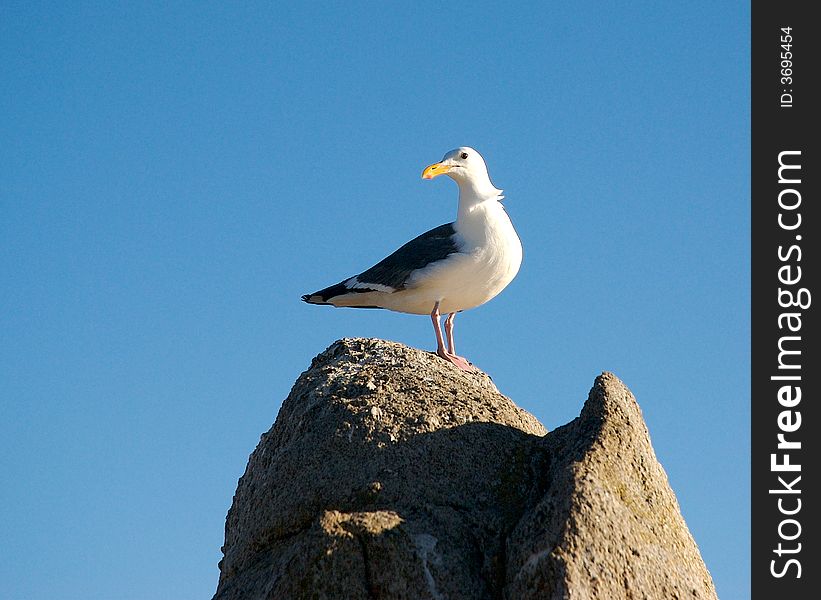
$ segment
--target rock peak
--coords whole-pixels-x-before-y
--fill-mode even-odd
[[[337,341],[315,358],[294,385],[272,428],[262,437],[241,479],[226,521],[226,539],[216,600],[259,598],[450,598],[579,598],[715,598],[714,587],[655,455],[638,404],[623,383],[611,372],[599,375],[578,418],[548,434],[536,419],[499,392],[486,374],[462,372],[433,354],[383,340],[348,338]]]

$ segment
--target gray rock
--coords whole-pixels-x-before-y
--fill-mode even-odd
[[[226,523],[226,538],[215,600],[254,599],[343,599],[653,598],[715,598],[713,584],[652,449],[640,410],[630,392],[611,373],[599,376],[579,418],[549,434],[535,418],[500,394],[486,374],[462,372],[430,353],[381,340],[342,339],[320,354],[297,380],[270,431],[263,435],[239,483]]]
[[[527,510],[508,537],[505,592],[509,598],[592,599],[696,599],[716,597],[714,585],[681,513],[664,471],[655,456],[639,406],[631,393],[614,374],[604,373],[597,378],[579,417],[545,437],[542,446],[552,458],[539,479],[547,484],[540,502]]]

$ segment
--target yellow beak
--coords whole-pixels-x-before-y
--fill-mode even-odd
[[[432,179],[440,175],[445,174],[451,169],[451,166],[440,163],[435,163],[425,168],[422,174],[422,179]]]

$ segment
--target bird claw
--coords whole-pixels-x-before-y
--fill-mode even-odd
[[[463,357],[453,354],[452,354],[445,350],[437,350],[437,355],[449,362],[461,370],[469,372],[473,372],[477,369]]]

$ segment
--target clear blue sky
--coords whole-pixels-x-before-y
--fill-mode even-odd
[[[0,6],[0,359],[1,577],[4,599],[208,599],[216,587],[225,516],[248,456],[273,420],[293,381],[326,346],[344,335],[381,337],[432,350],[435,342],[428,317],[308,306],[298,297],[362,270],[418,233],[455,218],[456,186],[445,178],[423,182],[420,170],[456,146],[471,145],[483,153],[525,247],[521,274],[500,297],[457,319],[459,350],[492,376],[500,389],[552,429],[576,417],[597,374],[612,369],[634,391],[646,417],[653,443],[723,600],[745,599],[749,591],[749,7],[747,2],[381,3],[139,3],[128,8],[107,2],[47,3],[5,1]]]

